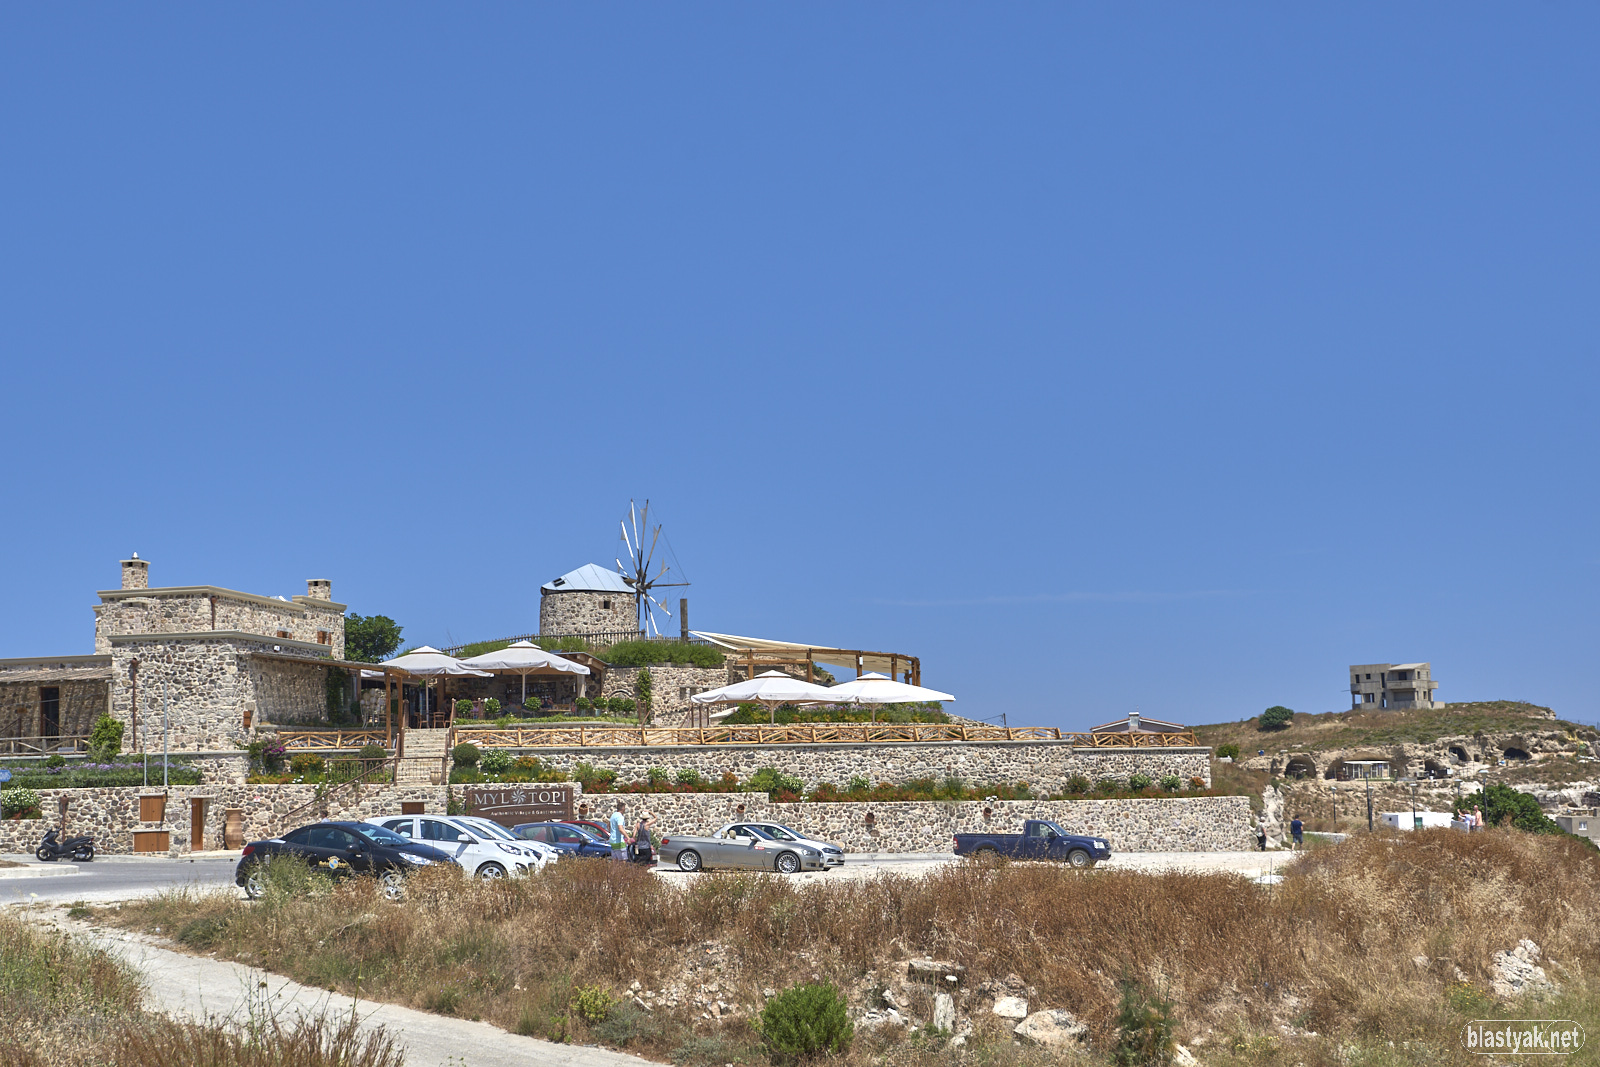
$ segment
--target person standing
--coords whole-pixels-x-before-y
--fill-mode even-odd
[[[1475,807],[1473,813],[1472,830],[1476,831],[1482,829],[1484,822],[1484,818],[1480,807]]]
[[[1299,849],[1303,848],[1303,830],[1304,828],[1302,819],[1297,815],[1290,823],[1291,834],[1295,844],[1295,848]]]
[[[1256,828],[1256,837],[1258,845],[1258,850],[1264,852],[1266,848],[1267,836],[1263,823],[1257,823]]]
[[[654,818],[647,812],[642,812],[638,821],[633,846],[633,859],[640,863],[653,862],[653,838],[650,828]]]
[[[625,859],[627,826],[624,802],[618,801],[616,808],[609,820],[610,836],[610,844],[613,859],[620,861]]]

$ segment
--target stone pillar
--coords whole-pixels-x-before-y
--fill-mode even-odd
[[[121,561],[121,589],[143,589],[148,588],[148,561],[142,560],[134,553],[131,559]]]
[[[331,580],[323,579],[307,579],[308,590],[307,594],[309,598],[331,601]]]

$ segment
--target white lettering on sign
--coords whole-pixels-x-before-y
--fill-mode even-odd
[[[464,799],[469,812],[508,826],[531,822],[562,821],[572,817],[574,791],[570,785],[534,783],[495,788],[483,787],[467,787]]]

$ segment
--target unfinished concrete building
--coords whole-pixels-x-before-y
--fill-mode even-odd
[[[1352,698],[1352,710],[1393,710],[1442,708],[1444,703],[1434,700],[1436,680],[1431,677],[1431,665],[1427,662],[1394,664],[1386,663],[1350,666],[1350,690]]]

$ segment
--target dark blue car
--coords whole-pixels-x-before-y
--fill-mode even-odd
[[[516,825],[511,831],[519,837],[548,844],[568,854],[584,857],[611,857],[610,845],[585,829],[571,824],[556,822],[541,822]]]

